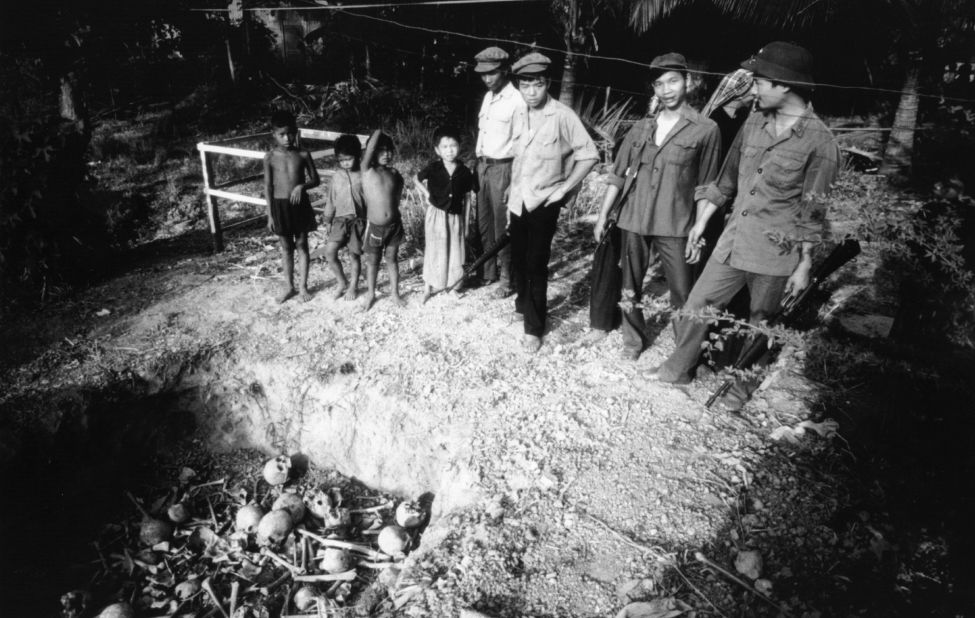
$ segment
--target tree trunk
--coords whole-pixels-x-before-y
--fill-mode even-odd
[[[576,57],[567,44],[559,97],[559,101],[569,107],[573,107],[574,101],[575,72]]]
[[[60,76],[60,115],[64,120],[72,122],[81,134],[87,137],[89,135],[90,127],[86,108],[79,92],[79,86],[74,72],[69,72]]]
[[[911,167],[919,104],[918,87],[921,71],[922,57],[917,53],[911,53],[908,60],[904,84],[889,139],[884,152],[880,173],[887,175],[902,175],[908,173]]]

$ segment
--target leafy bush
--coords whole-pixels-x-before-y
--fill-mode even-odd
[[[99,196],[93,193],[85,156],[88,140],[73,124],[63,122],[55,116],[38,116],[34,120],[18,123],[0,116],[0,305],[6,304],[15,287],[38,290],[43,298],[54,285],[77,279],[93,271],[112,249],[130,240],[145,214],[144,204],[132,195],[119,193]]]

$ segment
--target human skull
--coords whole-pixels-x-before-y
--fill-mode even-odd
[[[321,561],[320,565],[323,570],[329,573],[340,573],[348,570],[350,565],[350,559],[349,552],[344,549],[332,547],[326,547],[321,553]]]
[[[263,471],[263,476],[267,483],[273,486],[284,484],[288,479],[291,466],[291,459],[286,455],[282,455],[266,462]]]
[[[316,599],[319,595],[318,591],[313,587],[308,585],[304,585],[295,592],[293,598],[294,604],[298,610],[303,612],[312,609],[316,603]]]
[[[176,524],[181,524],[187,521],[190,516],[190,512],[185,503],[177,502],[170,506],[167,511],[167,515],[170,520],[171,521]]]
[[[312,496],[308,504],[308,508],[314,516],[321,519],[325,519],[328,515],[329,511],[333,508],[333,504],[328,492],[322,489],[318,489]]]
[[[149,517],[145,517],[140,524],[139,538],[143,544],[151,547],[169,540],[172,538],[173,530],[173,525],[166,521]]]
[[[290,533],[293,527],[293,523],[289,512],[283,509],[277,509],[269,512],[261,519],[257,527],[257,540],[260,545],[269,545],[276,546],[282,543]]]
[[[395,517],[397,524],[404,528],[413,528],[421,525],[425,518],[425,513],[416,501],[403,501],[396,507]]]
[[[117,603],[105,607],[99,614],[97,618],[135,618],[135,613],[132,607],[127,603]]]
[[[289,512],[292,518],[292,522],[296,524],[300,522],[304,519],[306,509],[303,500],[296,493],[283,493],[273,502],[272,510],[283,509]]]
[[[405,552],[409,542],[409,536],[403,528],[397,525],[390,525],[385,527],[380,531],[377,541],[381,551],[392,556],[396,556]]]
[[[235,529],[240,532],[251,534],[255,533],[264,513],[260,506],[253,504],[249,504],[238,509],[235,520]]]

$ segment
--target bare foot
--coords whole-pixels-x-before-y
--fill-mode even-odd
[[[360,307],[362,312],[368,311],[373,305],[375,301],[375,297],[374,293],[367,293],[363,298]]]
[[[540,337],[532,335],[525,334],[522,339],[522,347],[527,353],[532,354],[536,353],[542,347],[542,341]]]
[[[407,301],[403,297],[398,294],[395,294],[390,298],[397,307],[403,307],[407,306]]]
[[[356,286],[349,285],[346,289],[344,297],[346,301],[351,301],[356,299],[357,295],[357,290]]]
[[[332,300],[337,300],[343,296],[346,293],[348,285],[340,284],[335,290],[332,295]]]
[[[293,287],[290,287],[280,293],[275,299],[278,304],[280,304],[295,296],[297,293]]]
[[[299,298],[301,302],[305,303],[311,300],[313,297],[307,288],[300,290]]]
[[[428,288],[424,293],[423,297],[422,298],[421,305],[425,305],[427,301],[431,298],[433,294],[432,290]]]

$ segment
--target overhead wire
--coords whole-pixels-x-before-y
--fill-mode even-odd
[[[436,34],[455,36],[484,42],[503,43],[521,46],[563,54],[566,50],[542,45],[497,37],[487,37],[436,28],[411,25],[398,21],[346,10],[344,14],[397,26],[402,28]],[[834,84],[826,82],[815,82],[812,86],[900,95],[911,94],[920,97],[954,102],[969,103],[975,102],[973,98],[950,97],[938,94],[930,94],[921,92],[913,93],[908,91],[870,86]],[[650,63],[614,56],[610,56],[572,51],[573,55],[577,57],[598,60],[602,60],[623,63],[647,69],[653,68]],[[719,77],[724,77],[724,72],[708,71],[701,69],[689,69],[689,73]]]

